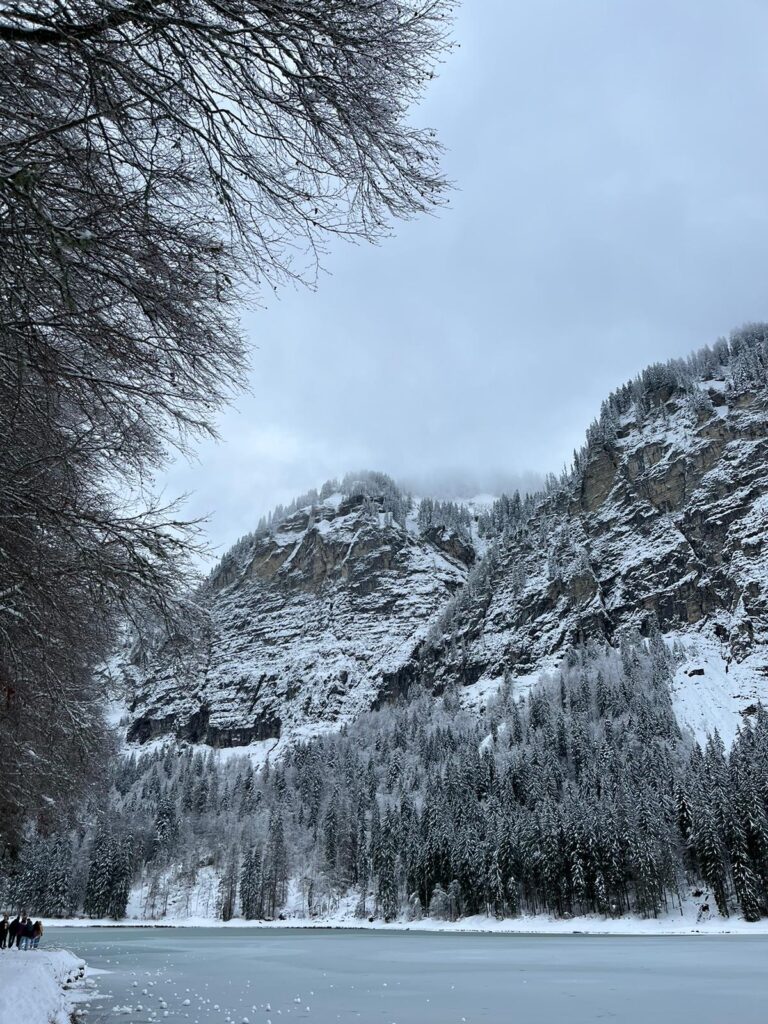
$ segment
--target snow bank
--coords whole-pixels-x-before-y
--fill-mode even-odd
[[[430,918],[415,921],[399,920],[387,924],[380,920],[360,920],[346,912],[318,918],[288,917],[284,920],[262,921],[236,918],[229,921],[200,917],[147,919],[125,919],[118,922],[110,920],[71,919],[50,922],[58,927],[198,928],[335,929],[449,932],[487,932],[517,934],[668,935],[717,934],[768,935],[768,917],[752,924],[735,915],[726,919],[713,912],[699,920],[699,902],[684,901],[682,910],[648,919],[630,916],[607,918],[596,915],[564,919],[543,915],[532,915],[502,919],[481,915],[469,916],[453,922]]]
[[[45,950],[21,951],[15,949],[0,951],[0,1024],[70,1024],[74,1010],[74,994],[71,987],[84,978],[85,970],[84,962],[66,950],[50,951]]]

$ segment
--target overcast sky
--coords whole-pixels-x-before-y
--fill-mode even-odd
[[[460,47],[444,67],[417,120],[438,129],[446,148],[445,169],[458,188],[448,210],[395,228],[395,235],[378,247],[341,245],[329,254],[317,292],[288,290],[266,309],[245,315],[243,324],[253,349],[252,391],[220,418],[221,443],[201,446],[197,464],[178,464],[167,477],[167,494],[190,490],[189,513],[211,513],[210,539],[221,548],[249,530],[268,508],[349,469],[376,468],[415,482],[462,474],[483,490],[530,471],[558,471],[569,458],[608,392],[650,362],[684,354],[746,321],[768,318],[768,4],[761,0],[466,0],[455,29]]]

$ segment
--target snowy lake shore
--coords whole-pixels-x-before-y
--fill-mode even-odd
[[[78,1002],[83,994],[86,966],[83,960],[66,950],[47,950],[21,951],[15,949],[0,951],[0,1024],[70,1024]]]
[[[756,922],[747,922],[739,917],[724,918],[714,914],[701,921],[697,920],[697,907],[683,905],[683,911],[653,919],[633,917],[607,918],[596,916],[588,916],[563,919],[543,915],[501,919],[480,915],[465,917],[453,922],[428,918],[413,921],[399,920],[389,923],[356,918],[344,909],[335,915],[311,918],[291,916],[281,920],[264,921],[235,918],[225,921],[201,917],[171,917],[155,919],[127,918],[122,920],[74,918],[48,921],[57,927],[76,928],[206,928],[319,929],[487,933],[532,935],[551,934],[558,935],[583,934],[629,936],[634,935],[663,936],[686,935],[768,935],[768,917]]]

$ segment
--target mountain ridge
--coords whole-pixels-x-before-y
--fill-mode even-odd
[[[542,669],[573,645],[593,638],[615,644],[626,632],[690,634],[721,645],[725,664],[743,666],[745,705],[759,697],[768,674],[768,558],[764,541],[768,504],[768,329],[752,324],[685,359],[654,365],[607,397],[570,469],[535,495],[502,496],[490,509],[469,512],[463,504],[422,499],[417,506],[384,474],[350,474],[340,485],[334,480],[263,523],[222,558],[200,594],[204,626],[182,642],[168,637],[124,665],[133,695],[128,736],[135,743],[166,735],[224,746],[302,736],[338,726],[419,682],[439,692],[454,683],[466,686]]]

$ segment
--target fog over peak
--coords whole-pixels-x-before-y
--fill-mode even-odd
[[[535,493],[544,487],[544,475],[534,472],[516,473],[502,470],[482,469],[475,471],[458,468],[452,469],[436,470],[399,477],[398,483],[406,491],[418,497],[431,497],[442,500],[467,501],[480,497],[497,497],[503,494],[512,495],[516,490],[522,494]]]

